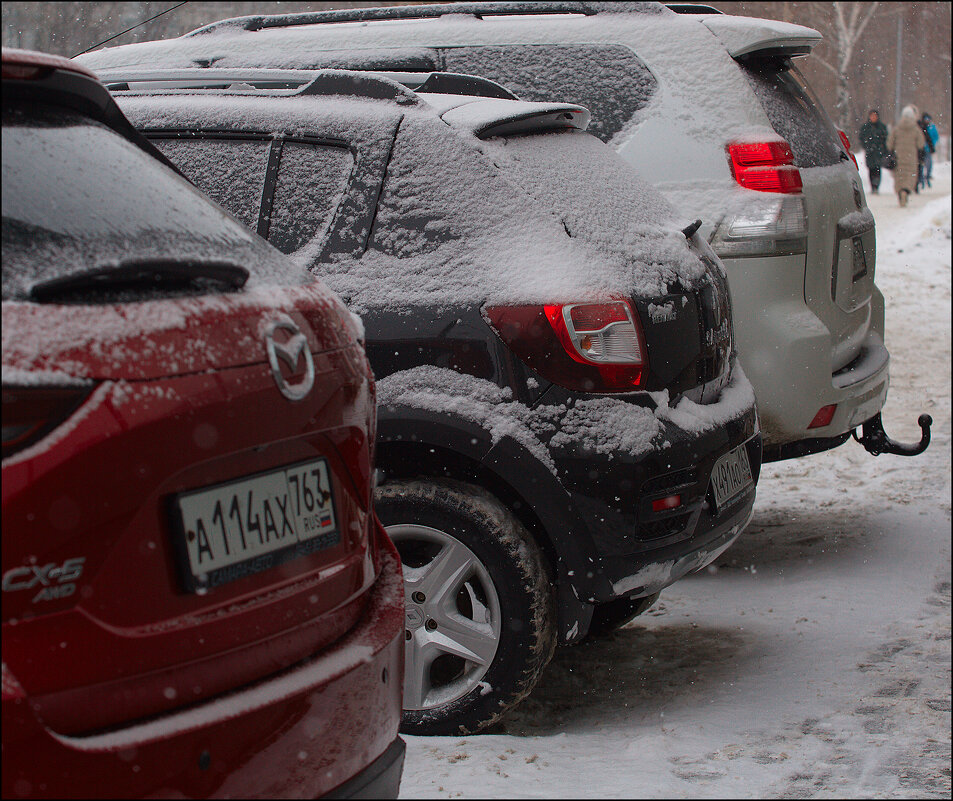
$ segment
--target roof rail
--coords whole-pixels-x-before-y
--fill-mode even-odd
[[[101,70],[99,77],[112,92],[137,92],[163,90],[224,90],[240,83],[257,90],[295,90],[291,94],[353,94],[380,99],[398,99],[405,102],[409,93],[436,93],[519,100],[518,96],[492,80],[468,74],[425,71],[421,72],[378,70],[281,69],[232,67],[228,68],[161,68],[142,70],[118,68]],[[400,84],[400,91],[395,90],[392,83]],[[312,85],[308,92],[302,90],[308,85]]]
[[[702,4],[697,4],[665,3],[666,7],[678,14],[723,14],[723,12],[711,6]]]
[[[601,13],[666,13],[668,9],[660,2],[596,2],[587,0],[555,2],[530,2],[526,0],[517,0],[508,2],[454,2],[441,4],[341,9],[322,12],[308,12],[272,15],[252,15],[221,20],[199,28],[184,35],[188,38],[228,28],[249,31],[326,23],[359,22],[381,20],[437,18],[450,14],[471,15],[478,18],[488,15],[520,15],[572,13],[590,15]]]

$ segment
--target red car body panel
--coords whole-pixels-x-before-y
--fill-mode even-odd
[[[403,753],[398,735],[403,665],[403,588],[398,556],[373,513],[371,495],[376,415],[374,383],[357,327],[345,306],[324,285],[282,263],[282,269],[215,293],[202,287],[169,293],[154,276],[117,295],[45,300],[7,293],[7,278],[23,267],[23,250],[8,258],[5,246],[2,328],[4,447],[2,466],[2,788],[4,797],[314,797],[357,786],[385,763],[387,792],[395,792]],[[8,83],[38,80],[110,105],[105,87],[61,61],[4,52],[5,132]],[[249,507],[211,531],[205,547],[238,561],[194,563],[197,525],[185,522],[186,506],[197,498],[240,497]],[[137,159],[193,204],[206,202],[171,170],[126,145],[120,156]],[[258,488],[275,476],[288,483],[267,504]],[[22,168],[16,176],[24,196],[46,197]],[[249,236],[239,224],[212,207],[231,239]],[[257,239],[246,250],[267,261],[284,258]],[[50,407],[48,397],[75,392],[76,403]],[[9,64],[44,67],[39,78],[6,68]],[[109,122],[117,137],[137,134]],[[256,551],[258,544],[279,545],[280,552]],[[44,425],[29,433],[34,412]],[[74,72],[60,86],[57,71]],[[11,216],[11,229],[30,221]]]
[[[234,695],[109,734],[87,737],[66,737],[53,733],[38,720],[27,699],[3,700],[3,797],[194,797],[316,797],[326,794],[370,763],[395,740],[400,713],[399,688],[402,682],[403,638],[392,635],[403,626],[403,590],[399,562],[391,544],[380,531],[381,572],[358,623],[346,636],[304,665]]]

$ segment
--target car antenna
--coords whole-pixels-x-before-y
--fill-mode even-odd
[[[71,57],[73,58],[86,53],[93,49],[111,41],[116,38],[137,28],[169,12],[174,10],[183,5],[189,0],[184,0],[156,15],[135,25],[84,50]]]

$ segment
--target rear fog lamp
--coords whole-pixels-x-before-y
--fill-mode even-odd
[[[671,510],[680,507],[682,503],[681,495],[677,494],[658,499],[652,501],[651,507],[653,512],[661,512]]]
[[[825,427],[831,423],[837,407],[836,403],[822,407],[817,413],[808,427],[809,429]]]

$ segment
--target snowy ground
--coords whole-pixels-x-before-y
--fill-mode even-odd
[[[871,456],[853,441],[829,453],[767,466],[762,473],[753,521],[738,543],[713,568],[671,586],[652,611],[607,639],[559,650],[533,695],[490,735],[444,738],[409,737],[401,798],[814,797],[950,798],[950,727],[951,223],[950,164],[935,166],[934,185],[900,209],[888,174],[880,195],[867,197],[878,224],[877,283],[885,294],[892,381],[883,421],[890,436],[909,442],[919,438],[916,416],[925,411],[934,416],[933,444],[921,457]]]

